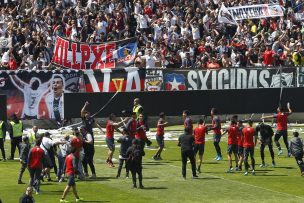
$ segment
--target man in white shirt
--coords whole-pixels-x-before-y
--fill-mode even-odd
[[[146,60],[146,69],[155,68],[155,63],[157,59],[156,57],[152,55],[152,49],[148,49],[147,52],[147,54],[141,57],[141,58]]]

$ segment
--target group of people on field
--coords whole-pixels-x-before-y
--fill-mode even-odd
[[[93,128],[98,126],[105,135],[105,140],[109,151],[106,163],[111,167],[115,167],[112,160],[115,149],[114,130],[122,134],[117,141],[120,145],[119,161],[116,178],[120,178],[124,162],[128,179],[130,171],[132,176],[133,188],[137,188],[137,175],[140,188],[144,188],[142,181],[142,158],[145,154],[144,149],[146,144],[151,146],[151,142],[147,137],[146,133],[148,129],[147,120],[140,102],[137,97],[134,101],[133,111],[127,111],[123,112],[125,118],[118,119],[114,114],[110,114],[104,131],[87,110],[89,104],[87,101],[81,110],[82,124],[79,128],[74,126],[72,136],[67,135],[58,140],[52,140],[49,131],[39,135],[37,126],[33,126],[32,132],[23,137],[23,123],[14,115],[8,125],[0,121],[0,139],[2,155],[5,161],[4,143],[7,125],[8,126],[12,147],[10,160],[14,158],[14,152],[17,147],[19,149],[21,169],[18,178],[18,184],[23,184],[22,179],[24,171],[28,168],[30,176],[30,186],[38,195],[40,191],[40,181],[44,181],[44,177],[51,182],[50,169],[54,169],[57,181],[61,182],[67,177],[67,185],[59,202],[64,202],[68,191],[72,188],[77,202],[82,200],[77,193],[75,181],[75,177],[83,181],[88,175],[88,164],[91,170],[91,179],[96,179],[96,175],[94,163],[94,135]],[[265,116],[261,119],[275,118],[277,122],[277,130],[275,134],[270,126],[263,122],[254,127],[251,119],[245,120],[239,120],[237,115],[231,117],[230,124],[227,128],[223,128],[216,108],[211,108],[211,125],[205,125],[206,117],[198,120],[198,126],[194,128],[189,110],[183,110],[184,126],[184,133],[178,138],[178,144],[181,148],[182,176],[186,180],[186,166],[188,159],[191,163],[193,179],[197,177],[197,173],[201,173],[202,164],[205,145],[205,137],[208,131],[213,131],[213,142],[216,152],[215,160],[219,161],[223,159],[220,144],[221,138],[227,133],[228,146],[227,151],[229,167],[227,173],[235,171],[242,171],[243,162],[245,167],[245,173],[247,177],[250,167],[252,175],[255,175],[255,168],[254,149],[257,143],[260,142],[260,153],[262,161],[260,167],[266,167],[264,149],[268,145],[272,160],[272,166],[275,167],[274,153],[272,143],[272,135],[279,151],[278,156],[283,153],[279,140],[282,136],[286,147],[288,157],[294,156],[301,171],[301,175],[304,176],[303,149],[303,143],[298,132],[293,132],[294,136],[288,145],[287,135],[288,117],[292,112],[289,104],[287,104],[288,112],[284,112],[283,108],[279,106],[277,114],[270,116]],[[168,123],[163,112],[161,112],[157,123],[156,138],[158,148],[152,159],[157,160],[162,160],[161,154],[164,147],[164,141],[165,127]],[[196,154],[200,156],[196,166]],[[250,155],[251,160],[251,168],[248,161]],[[233,159],[234,155],[235,167],[233,170]]]
[[[211,108],[211,115],[212,125],[205,125],[205,119],[199,119],[197,128],[193,128],[193,124],[188,110],[183,110],[184,124],[184,133],[179,138],[178,144],[181,148],[182,166],[182,175],[185,180],[186,178],[186,168],[187,160],[189,159],[192,169],[193,179],[198,177],[196,172],[201,173],[201,168],[205,145],[205,136],[209,131],[213,131],[213,142],[216,152],[215,160],[219,161],[223,159],[219,143],[221,139],[226,133],[228,134],[227,139],[228,144],[227,149],[228,162],[229,166],[227,173],[233,172],[233,163],[232,154],[234,155],[235,165],[235,171],[242,171],[242,165],[245,164],[245,171],[244,175],[247,176],[249,171],[250,166],[248,161],[249,155],[251,159],[251,163],[252,175],[255,175],[255,169],[254,148],[258,142],[260,145],[260,153],[262,161],[260,167],[266,167],[264,151],[265,147],[268,146],[272,160],[272,167],[276,166],[274,156],[272,136],[274,135],[274,141],[279,151],[277,155],[281,155],[283,151],[280,145],[279,140],[282,136],[286,147],[288,158],[292,155],[294,156],[300,169],[302,177],[304,176],[303,149],[303,142],[299,137],[299,133],[295,131],[289,144],[288,141],[288,116],[292,114],[292,111],[288,102],[287,107],[289,112],[284,112],[283,107],[278,107],[276,114],[271,116],[263,116],[262,119],[275,118],[277,122],[277,131],[274,133],[271,126],[263,122],[259,123],[255,128],[251,119],[243,120],[239,120],[237,115],[232,116],[230,120],[230,125],[226,128],[222,128],[217,108]],[[196,167],[196,155],[199,155],[198,165]]]

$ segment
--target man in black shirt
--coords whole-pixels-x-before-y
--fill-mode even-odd
[[[93,127],[97,127],[104,133],[105,133],[103,129],[101,127],[97,122],[96,123],[94,118],[90,116],[90,112],[86,110],[86,109],[89,104],[88,100],[87,102],[86,100],[85,104],[81,110],[81,114],[82,122],[85,127],[85,128],[89,134],[90,133],[93,137],[94,136],[93,133]]]
[[[116,177],[117,178],[121,177],[120,176],[123,165],[124,161],[125,163],[128,157],[127,158],[127,154],[126,156],[128,148],[132,146],[132,140],[133,140],[129,135],[127,131],[127,129],[123,129],[122,134],[123,132],[123,136],[118,139],[117,142],[120,143],[120,147],[119,164],[118,171]],[[126,168],[126,178],[130,177],[129,176],[129,170],[130,169]]]
[[[4,145],[4,143],[6,135],[6,123],[4,121],[0,121],[0,148],[2,155],[3,161],[7,160],[6,159]]]
[[[186,178],[186,170],[187,158],[189,158],[191,165],[193,178],[197,178],[198,177],[196,174],[196,166],[193,148],[195,139],[194,138],[191,132],[192,132],[192,129],[190,127],[186,127],[184,131],[184,134],[181,135],[178,140],[179,141],[177,145],[181,147],[182,165],[182,175],[185,180]]]
[[[275,167],[274,154],[272,142],[272,137],[274,133],[271,126],[268,125],[264,123],[260,123],[256,128],[256,132],[259,133],[259,141],[261,145],[260,148],[260,153],[262,161],[262,165],[261,163],[260,167],[266,167],[266,165],[264,159],[264,150],[266,145],[268,145],[269,150],[271,155],[272,161],[272,166]]]

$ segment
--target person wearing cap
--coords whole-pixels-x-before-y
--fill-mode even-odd
[[[33,187],[29,186],[30,187],[27,187],[25,194],[22,195],[19,200],[19,203],[35,203],[35,201],[32,195],[33,191]]]
[[[80,126],[80,132],[83,138],[83,142],[84,156],[82,163],[84,171],[84,175],[87,177],[89,176],[88,173],[88,164],[89,166],[92,174],[91,179],[96,179],[96,175],[94,163],[94,155],[95,151],[94,146],[94,137],[89,133],[87,131],[84,125]]]
[[[6,159],[4,145],[5,140],[6,136],[6,124],[5,122],[0,120],[0,147],[2,155],[2,160],[5,161],[6,161]]]
[[[14,160],[14,156],[16,148],[17,147],[20,155],[20,144],[22,141],[23,129],[23,125],[22,121],[18,118],[16,114],[13,114],[12,118],[9,124],[10,124],[9,133],[11,140],[11,155],[9,159],[10,160]]]
[[[52,160],[52,156],[54,153],[52,147],[59,144],[64,144],[67,142],[65,141],[53,141],[50,137],[51,134],[49,132],[45,132],[43,135],[42,142],[41,140],[41,145],[40,147],[44,150],[45,156],[46,161],[44,166],[45,170],[45,174],[47,178],[48,181],[51,181],[50,173],[50,169],[51,169],[55,166],[56,162],[55,164]],[[55,173],[57,174],[57,169]]]
[[[186,179],[186,171],[187,159],[189,158],[191,165],[193,178],[197,178],[198,177],[196,174],[196,166],[193,148],[194,146],[195,140],[193,134],[192,135],[193,129],[190,127],[188,126],[184,128],[184,134],[180,135],[178,139],[178,146],[182,147],[181,148],[182,166],[182,175],[183,179]]]
[[[299,167],[300,168],[301,176],[304,176],[304,167],[303,156],[304,144],[302,139],[300,138],[299,137],[299,133],[297,132],[293,132],[293,136],[294,136],[290,141],[289,147],[293,156],[294,156]]]
[[[22,143],[20,145],[20,161],[21,167],[18,178],[18,184],[25,184],[22,181],[22,177],[25,170],[27,166],[27,160],[30,149],[30,147],[29,138],[27,136],[23,136],[22,139]]]

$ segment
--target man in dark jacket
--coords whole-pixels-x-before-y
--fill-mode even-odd
[[[33,189],[30,185],[29,187],[27,187],[25,194],[21,197],[20,198],[19,203],[34,203],[35,201],[32,195],[33,191]]]
[[[274,135],[274,131],[273,131],[271,126],[264,123],[260,123],[260,124],[256,126],[256,132],[259,133],[259,141],[261,145],[260,146],[260,152],[262,163],[260,166],[261,167],[266,167],[266,165],[264,159],[265,155],[264,154],[264,150],[267,144],[269,149],[269,150],[272,160],[272,166],[275,167],[274,154],[272,142],[272,136]]]
[[[20,161],[21,167],[20,172],[18,178],[18,184],[25,184],[22,181],[22,176],[27,166],[27,160],[30,148],[29,139],[27,136],[23,136],[25,137],[22,137],[22,143],[20,145]]]
[[[4,145],[6,134],[6,123],[4,121],[0,121],[0,148],[2,155],[3,161],[7,160],[6,159]]]
[[[116,178],[119,178],[120,176],[124,161],[125,163],[127,159],[127,151],[132,145],[132,140],[133,140],[129,135],[126,129],[123,129],[123,136],[118,139],[117,142],[120,143],[120,147],[119,164],[117,173]],[[129,170],[126,166],[126,178],[130,177],[129,176]]]
[[[303,141],[300,137],[299,139],[299,134],[298,132],[294,132],[293,134],[294,136],[290,141],[290,149],[292,154],[295,158],[300,169],[302,177],[303,175],[304,177],[304,163],[302,157],[303,159]]]
[[[140,145],[140,144],[137,139],[133,139],[132,144],[132,146],[128,148],[126,155],[128,157],[127,164],[127,168],[131,171],[133,184],[133,188],[137,188],[136,181],[136,174],[138,174],[139,186],[140,189],[144,188],[143,184],[142,183],[142,156],[146,155],[145,154]]]
[[[197,178],[198,177],[196,174],[196,166],[193,148],[194,146],[194,142],[195,140],[192,134],[192,128],[190,127],[186,127],[184,130],[184,134],[181,135],[178,140],[178,146],[182,147],[181,148],[182,166],[182,175],[185,180],[186,178],[186,171],[187,159],[189,158],[191,165],[193,178]]]

